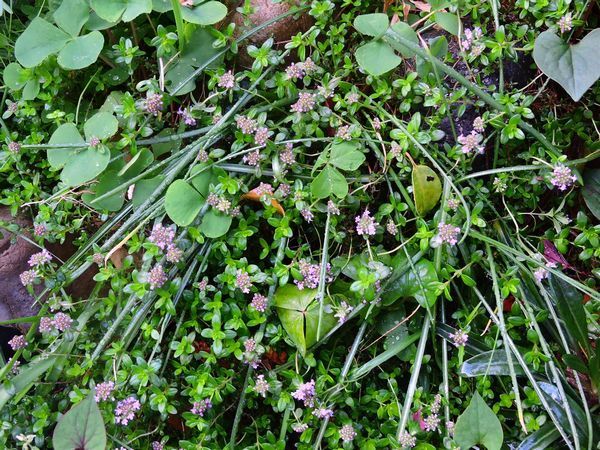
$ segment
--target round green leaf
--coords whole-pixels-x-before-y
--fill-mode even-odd
[[[186,226],[192,223],[200,211],[204,203],[202,196],[191,186],[186,182],[182,180],[177,180],[169,186],[165,195],[165,208],[168,215],[174,223],[180,226]]]
[[[64,415],[59,420],[55,428],[52,440],[54,448],[64,450],[104,450],[106,447],[106,433],[102,415],[91,391],[86,398],[73,407]]]
[[[418,165],[413,168],[412,176],[413,192],[416,209],[419,215],[423,216],[435,207],[438,202],[442,192],[442,188],[440,180],[436,173],[429,167],[422,165]]]
[[[102,111],[97,113],[87,120],[84,125],[84,132],[87,140],[89,141],[92,137],[96,137],[100,139],[106,139],[111,137],[118,131],[118,121],[113,115],[107,112]]]
[[[402,60],[395,54],[393,49],[386,43],[379,41],[372,41],[358,48],[355,54],[356,59],[361,68],[370,74],[375,76],[379,76],[392,70],[400,64]]]
[[[81,136],[76,126],[72,123],[67,123],[59,126],[52,135],[48,143],[53,145],[60,144],[82,144],[82,148],[73,148],[69,147],[61,148],[48,148],[47,153],[48,161],[53,168],[58,169],[62,168],[76,153],[82,149],[85,144],[84,140]]]
[[[91,33],[77,38],[69,42],[59,53],[58,58],[58,62],[61,67],[70,70],[75,70],[87,67],[94,63],[97,59],[104,45],[104,38],[101,32],[97,31],[92,31]]]
[[[27,82],[27,78],[25,70],[18,64],[13,62],[7,65],[4,70],[3,75],[3,80],[6,86],[12,90],[17,91],[23,88]]]
[[[374,37],[379,37],[385,33],[389,25],[389,20],[387,15],[382,13],[374,13],[372,14],[365,14],[356,17],[353,24],[356,30],[363,34]]]
[[[478,444],[483,445],[489,450],[500,450],[503,442],[503,433],[501,424],[497,417],[492,410],[484,401],[481,397],[478,392],[475,392],[469,405],[463,413],[458,417],[455,428],[455,441],[461,448],[468,449]]]
[[[77,151],[65,165],[61,174],[61,178],[67,186],[76,186],[87,182],[95,178],[104,171],[110,161],[110,152],[107,147],[100,145],[98,147],[92,148],[88,148],[82,151]]]
[[[91,0],[91,6],[92,8],[100,18],[113,23],[118,21],[121,17],[126,8],[127,4],[127,0]]]
[[[35,67],[43,61],[50,55],[58,52],[66,45],[70,38],[68,34],[43,19],[36,16],[25,30],[15,42],[15,57],[21,65],[27,68]]]
[[[152,0],[126,0],[127,5],[121,19],[126,22],[130,22],[139,16],[143,14],[150,13],[152,10]]]
[[[227,8],[223,3],[216,1],[209,1],[193,8],[182,8],[182,16],[185,21],[196,24],[205,26],[214,24],[224,19],[227,14]]]
[[[40,84],[37,79],[33,79],[28,81],[23,89],[22,98],[24,100],[32,100],[36,98],[39,93],[40,89]]]
[[[217,177],[211,169],[205,170],[205,166],[201,165],[197,165],[192,171],[192,176],[191,182],[195,189],[201,194],[203,198],[207,197],[209,193],[209,188],[211,183],[216,184],[218,180]]]
[[[230,227],[232,222],[232,217],[218,212],[214,210],[210,210],[205,215],[199,228],[207,238],[217,238],[226,234]]]
[[[56,24],[62,29],[74,37],[77,37],[83,26],[87,21],[89,17],[89,6],[85,0],[63,0],[58,8],[54,13],[54,19]]]
[[[579,101],[584,94],[600,77],[600,58],[598,58],[598,50],[600,46],[600,29],[595,29],[589,33],[578,43],[571,46],[549,29],[541,34],[535,40],[533,55],[534,61],[543,73],[560,84],[575,101]]]
[[[128,179],[132,178],[138,175],[147,167],[154,161],[154,155],[150,150],[146,148],[142,148],[127,163],[119,172],[118,175]]]

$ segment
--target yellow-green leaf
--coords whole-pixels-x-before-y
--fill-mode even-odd
[[[412,176],[413,192],[417,213],[422,216],[426,214],[434,208],[440,199],[442,188],[440,180],[436,173],[432,169],[427,166],[422,165],[418,165],[413,168]]]

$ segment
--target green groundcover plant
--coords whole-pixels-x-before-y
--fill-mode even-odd
[[[1,221],[2,233],[38,246],[20,277],[38,314],[1,323],[21,330],[3,344],[0,362],[0,447],[10,449],[364,449],[594,449],[598,442],[599,337],[600,131],[598,120],[600,97],[600,3],[591,1],[426,1],[316,0],[284,3],[187,0],[38,0],[30,2],[0,1],[0,56],[3,69],[0,129],[0,201],[11,214],[31,219],[31,227]],[[69,259],[60,259],[47,248],[68,243],[76,247]],[[72,286],[85,288],[85,295],[73,295]]]

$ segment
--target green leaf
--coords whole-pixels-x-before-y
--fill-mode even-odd
[[[448,50],[448,42],[445,36],[442,35],[428,40],[428,45],[431,55],[435,57],[443,60]],[[433,68],[432,64],[429,59],[425,59],[418,56],[416,57],[417,67],[417,72],[421,77],[426,78],[429,73],[433,72]]]
[[[200,194],[191,186],[186,182],[182,180],[175,180],[169,187],[165,195],[165,208],[168,215],[174,223],[180,226],[186,226],[192,223],[200,211],[204,204],[204,200]]]
[[[204,235],[209,238],[217,238],[223,236],[228,232],[232,222],[232,217],[214,210],[209,210],[204,216],[201,224],[199,228]]]
[[[107,442],[105,427],[100,410],[94,398],[94,393],[90,392],[86,398],[73,407],[63,416],[59,419],[54,431],[52,440],[54,448],[64,450],[105,450]]]
[[[22,100],[32,100],[36,98],[39,93],[40,89],[40,82],[36,79],[32,79],[28,81],[23,89],[22,96]]]
[[[126,22],[129,22],[141,15],[149,13],[152,11],[152,0],[126,0],[127,5],[121,19]]]
[[[89,66],[96,61],[104,45],[104,37],[100,31],[93,31],[86,35],[78,37],[68,43],[59,53],[57,61],[61,67],[70,70],[78,70]]]
[[[111,137],[118,131],[118,121],[113,115],[107,112],[102,111],[95,114],[86,121],[84,125],[84,133],[88,141],[93,137],[100,139],[106,139]]]
[[[600,169],[586,169],[583,175],[584,186],[583,191],[583,197],[586,204],[589,209],[596,218],[600,220]]]
[[[191,173],[192,177],[191,182],[195,189],[201,194],[203,198],[207,197],[209,193],[209,189],[211,184],[215,184],[218,182],[218,178],[211,168],[206,171],[206,167],[202,165],[198,165],[193,168]]]
[[[104,171],[110,161],[110,152],[107,147],[102,144],[94,148],[90,147],[82,151],[77,151],[65,165],[61,174],[61,179],[67,187],[76,186],[87,182],[95,178]]]
[[[54,13],[53,17],[56,24],[65,31],[74,37],[77,37],[82,28],[89,18],[89,6],[85,0],[63,0],[58,8]]]
[[[178,138],[171,141],[167,142],[156,143],[151,145],[153,152],[156,158],[166,153],[174,151],[179,150],[181,144],[181,140],[182,139]],[[176,130],[165,128],[155,136],[158,137],[164,137],[171,136],[176,133]]]
[[[227,8],[223,3],[216,1],[209,1],[193,8],[182,8],[182,15],[184,20],[188,22],[204,26],[212,25],[224,19],[227,14]]]
[[[315,300],[317,293],[317,289],[306,289],[300,290],[295,285],[287,284],[278,288],[274,296],[274,304],[283,327],[294,344],[302,355],[306,355],[306,350],[317,342],[316,338],[319,318],[320,303]],[[321,336],[323,336],[335,326],[337,321],[330,309],[330,301],[327,297],[323,306],[323,312],[321,326]]]
[[[334,143],[331,148],[329,162],[331,164],[342,170],[357,170],[366,159],[364,154],[358,150],[358,144],[351,142],[343,142],[339,143]]]
[[[101,176],[97,184],[93,188],[91,193],[86,193],[82,195],[82,199],[89,205],[94,208],[100,210],[115,211],[119,211],[123,205],[125,198],[125,189],[110,196],[96,203],[90,203],[95,199],[119,186],[124,183],[126,179],[117,175],[117,170],[109,170]]]
[[[141,180],[136,183],[135,186],[132,202],[134,209],[139,208],[152,194],[164,179],[164,176],[160,175],[153,178]]]
[[[390,265],[395,269],[384,287],[381,297],[385,305],[389,305],[401,298],[414,298],[422,307],[431,307],[435,304],[437,297],[437,292],[433,285],[438,282],[438,278],[436,270],[432,262],[424,259],[420,260],[414,264],[414,270],[410,265],[407,271],[406,266],[407,262],[405,257],[402,255],[395,258]]]
[[[461,448],[468,449],[478,444],[484,445],[489,450],[499,450],[503,442],[503,434],[502,427],[500,422],[494,413],[481,397],[478,392],[475,392],[467,409],[458,417],[455,428],[455,434],[454,438],[456,442]]]
[[[311,183],[311,194],[317,199],[327,198],[332,194],[340,198],[344,198],[348,193],[348,185],[343,175],[336,169],[328,165],[327,165],[315,179]]]
[[[172,4],[170,0],[153,0],[153,10],[157,12],[162,13],[167,12],[172,10]]]
[[[389,20],[387,15],[382,13],[375,13],[371,14],[365,14],[356,17],[353,24],[356,30],[363,34],[377,38],[384,34],[389,25]]]
[[[68,34],[43,19],[36,16],[25,30],[15,42],[15,57],[21,65],[27,68],[35,67],[43,61],[49,56],[56,53],[62,49],[71,38]]]
[[[0,411],[11,399],[23,394],[49,369],[50,369],[57,359],[55,355],[50,355],[49,357],[41,359],[35,360],[27,364],[20,367],[19,374],[15,376],[6,383],[0,384]]]
[[[509,366],[504,348],[494,350],[479,354],[465,361],[460,370],[462,376],[469,377],[473,377],[486,375],[509,376],[510,374]],[[524,372],[521,366],[517,364],[512,364],[516,375],[524,375]]]
[[[573,344],[578,343],[588,353],[590,349],[587,328],[587,323],[583,303],[583,295],[575,288],[562,279],[551,274],[549,277],[549,284],[552,294],[552,298],[556,304],[560,317],[564,323],[568,334]],[[577,345],[573,345],[573,350],[578,351],[579,349]]]
[[[442,192],[442,188],[440,180],[436,173],[432,169],[427,166],[422,165],[413,166],[412,177],[413,193],[415,201],[415,206],[418,214],[423,216],[433,209],[437,204]]]
[[[454,36],[458,36],[459,32],[459,22],[458,17],[454,14],[446,12],[438,12],[434,14],[434,19],[437,24],[445,30]]]
[[[518,446],[516,450],[535,450],[551,448],[551,444],[560,438],[560,433],[552,422],[548,422],[539,429],[525,438]]]
[[[416,44],[419,44],[419,39],[417,34],[412,27],[408,24],[404,22],[398,22],[391,26],[392,30],[402,37]],[[405,57],[408,58],[415,56],[415,52],[393,39],[390,39],[386,41],[391,45]]]
[[[121,17],[127,5],[127,0],[91,0],[90,4],[92,8],[96,13],[99,17],[109,22],[117,22]]]
[[[533,53],[533,58],[540,70],[550,78],[557,82],[564,88],[574,101],[579,101],[584,94],[600,77],[600,59],[597,55],[600,47],[600,27],[590,32],[578,43],[571,46],[551,30],[544,31],[536,38]]]
[[[85,144],[84,140],[81,136],[76,126],[72,123],[67,123],[59,126],[52,135],[48,143],[52,145],[63,144]],[[49,148],[47,151],[48,160],[51,166],[55,169],[61,169],[81,149],[64,147],[66,148]]]
[[[402,60],[395,54],[393,49],[387,44],[381,41],[372,41],[358,48],[355,53],[356,60],[362,69],[374,76],[379,76],[392,70],[400,64]]]
[[[4,70],[3,75],[3,80],[6,86],[12,90],[17,91],[23,88],[27,82],[28,77],[26,71],[18,64],[13,62],[7,65]]]
[[[134,177],[138,175],[147,167],[154,161],[154,156],[152,152],[147,148],[143,148],[132,158],[127,163],[117,174],[122,177],[126,180]]]

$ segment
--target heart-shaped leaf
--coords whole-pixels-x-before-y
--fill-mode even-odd
[[[118,121],[113,115],[107,112],[102,111],[95,114],[86,121],[84,125],[84,131],[86,138],[88,141],[93,137],[100,139],[106,139],[111,137],[118,131]]]
[[[484,401],[481,397],[478,392],[475,392],[469,405],[463,413],[458,417],[455,428],[455,441],[461,448],[468,449],[478,444],[485,446],[489,450],[499,450],[503,442],[503,433],[501,424],[497,417],[488,405]]]
[[[583,193],[583,197],[586,204],[589,209],[596,218],[600,220],[600,169],[586,169],[583,175],[584,184]]]
[[[63,416],[59,420],[54,431],[52,440],[54,448],[64,450],[105,450],[107,441],[105,427],[100,410],[94,398],[93,391],[86,398],[72,408]]]
[[[317,332],[319,320],[320,307],[320,303],[315,300],[318,291],[315,289],[306,289],[300,290],[294,285],[288,284],[278,288],[274,296],[274,305],[276,306],[279,318],[285,330],[294,344],[303,356],[307,349],[317,342]],[[327,297],[324,301],[322,319],[320,332],[323,337],[338,322],[330,310],[330,302]]]
[[[69,160],[65,165],[61,174],[61,179],[67,187],[76,186],[87,182],[95,178],[106,169],[110,160],[110,151],[105,145],[99,145],[95,148],[90,147],[82,151],[78,150]]]
[[[92,31],[91,33],[76,38],[67,43],[60,51],[57,60],[60,66],[69,70],[78,70],[89,66],[96,61],[104,45],[104,38],[101,32],[97,31]]]
[[[357,170],[366,159],[364,154],[358,150],[358,144],[351,142],[343,142],[339,143],[334,143],[331,148],[329,160],[329,163],[342,170]]]
[[[579,101],[584,94],[600,77],[600,58],[598,58],[598,50],[600,46],[600,29],[596,29],[588,33],[578,44],[570,45],[552,31],[548,30],[540,34],[536,39],[533,52],[533,57],[540,70],[550,78],[557,82],[564,88],[574,101]]]
[[[55,26],[43,19],[36,16],[15,42],[15,56],[21,65],[27,68],[35,67],[43,61],[49,56],[56,53],[62,49],[71,38],[69,35]]]
[[[109,22],[116,22],[120,19],[126,22],[130,21],[142,14],[152,12],[152,0],[91,0],[91,6],[99,17]]]
[[[52,135],[48,143],[52,145],[63,144],[78,144],[85,145],[85,141],[80,134],[76,126],[72,123],[67,123],[59,126]],[[81,148],[66,147],[64,148],[49,148],[47,151],[48,160],[51,166],[55,169],[59,169],[65,166],[77,152],[81,150]]]
[[[180,226],[186,226],[192,223],[200,211],[205,202],[203,197],[191,186],[186,182],[182,180],[175,180],[169,187],[165,195],[165,208],[168,215],[174,223]]]
[[[442,188],[440,180],[436,173],[428,166],[420,165],[413,166],[412,177],[413,193],[415,201],[415,206],[418,214],[423,216],[433,209],[438,202],[442,192]]]
[[[381,297],[385,305],[389,305],[402,298],[413,298],[422,306],[426,308],[432,307],[435,303],[438,296],[436,286],[438,279],[437,273],[435,267],[431,261],[425,259],[421,259],[410,268],[406,271],[406,257],[402,255],[393,259],[391,265],[394,269],[383,290]]]
[[[33,79],[28,81],[23,89],[22,96],[22,100],[32,100],[36,98],[40,90],[40,84],[37,79]]]
[[[385,33],[389,25],[389,20],[387,15],[382,13],[374,13],[372,14],[365,14],[356,17],[353,24],[354,28],[363,34],[374,37],[379,37]]]
[[[58,8],[54,13],[54,19],[56,24],[62,29],[74,37],[78,36],[83,26],[89,18],[89,4],[84,0],[63,0]]]
[[[379,76],[394,69],[396,67],[402,62],[401,58],[397,56],[392,48],[388,44],[378,40],[372,41],[358,48],[355,53],[356,60],[362,69],[374,76]]]
[[[471,377],[490,375],[509,376],[510,374],[510,367],[504,349],[497,349],[491,351],[485,352],[472,357],[464,362],[460,370],[462,376]],[[524,375],[524,371],[520,365],[514,365],[514,370],[517,375]]]
[[[446,12],[438,12],[434,14],[434,19],[437,24],[442,28],[448,32],[456,36],[458,35],[459,26],[459,22],[458,17],[454,14]]]
[[[315,179],[311,183],[311,194],[317,199],[326,198],[333,194],[339,198],[344,198],[348,193],[348,185],[346,180],[342,174],[338,170],[328,164]]]
[[[230,227],[232,222],[232,217],[214,210],[210,210],[205,214],[199,227],[201,232],[208,238],[217,238],[226,234]]]
[[[224,19],[227,14],[227,8],[223,3],[216,1],[209,1],[193,8],[182,8],[182,16],[185,21],[203,26],[212,25]]]

